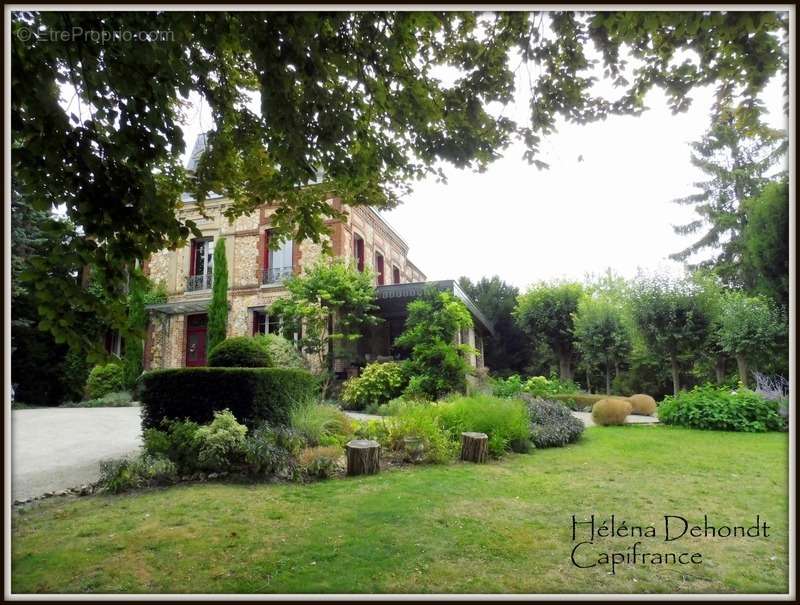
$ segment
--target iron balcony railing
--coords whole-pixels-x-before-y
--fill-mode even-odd
[[[213,282],[213,277],[211,273],[201,275],[196,275],[188,276],[187,281],[187,292],[211,289]]]
[[[282,282],[293,274],[293,270],[291,266],[287,267],[276,267],[262,270],[261,281],[262,285],[274,284]]]

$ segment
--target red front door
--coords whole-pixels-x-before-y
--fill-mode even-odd
[[[207,362],[206,357],[207,315],[203,314],[201,315],[192,315],[187,317],[186,340],[186,367],[205,366]]]

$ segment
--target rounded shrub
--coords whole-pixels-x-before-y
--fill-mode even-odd
[[[596,424],[605,426],[608,425],[623,425],[627,416],[631,413],[632,407],[631,403],[627,399],[617,398],[608,398],[599,401],[592,406],[592,418]]]
[[[569,409],[563,403],[541,399],[532,399],[527,404],[531,420],[531,439],[536,448],[560,447],[576,441],[581,435],[584,430],[584,423],[574,416]]]
[[[408,379],[403,364],[395,362],[387,362],[383,363],[373,363],[366,366],[360,376],[348,379],[342,387],[341,399],[346,409],[362,410],[369,405],[379,405],[387,402],[401,395],[408,384]]]
[[[225,340],[212,348],[208,356],[208,366],[213,367],[270,367],[269,353],[265,347],[259,345],[254,338],[246,337],[233,337]]]
[[[114,362],[95,366],[90,372],[87,380],[85,389],[87,398],[92,399],[97,399],[114,392],[123,391],[125,386],[124,367],[118,363]]]
[[[643,394],[636,394],[626,398],[630,401],[632,408],[632,414],[651,416],[656,412],[657,406],[655,399],[649,395]]]
[[[264,349],[265,349],[268,355],[270,367],[282,368],[305,369],[306,365],[301,354],[291,341],[277,334],[267,334],[254,337],[255,342]]]

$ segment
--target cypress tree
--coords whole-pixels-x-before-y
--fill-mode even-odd
[[[147,284],[146,278],[137,269],[131,277],[130,288],[128,299],[129,312],[128,317],[128,327],[133,335],[126,340],[123,369],[124,367],[125,384],[127,389],[133,389],[139,376],[143,369],[144,340],[143,335],[147,327],[147,316],[145,308],[145,291]]]
[[[213,258],[213,276],[212,297],[208,311],[207,346],[208,353],[218,344],[225,340],[227,331],[228,305],[227,295],[228,283],[228,272],[224,238],[220,238],[215,243]]]

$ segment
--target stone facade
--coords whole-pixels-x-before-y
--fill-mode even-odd
[[[194,220],[204,237],[213,242],[225,237],[229,282],[228,336],[241,336],[254,334],[256,313],[266,311],[273,302],[287,292],[280,281],[264,285],[262,280],[267,244],[266,233],[270,227],[274,206],[262,206],[251,214],[229,221],[223,214],[232,202],[221,198],[205,202],[203,212],[195,203],[187,202],[180,211],[180,220]],[[145,365],[146,369],[184,367],[186,357],[186,316],[204,313],[211,296],[210,288],[190,290],[187,285],[192,269],[192,245],[189,241],[184,247],[174,250],[163,250],[153,255],[144,266],[152,282],[164,283],[168,296],[167,304],[152,312],[145,350]],[[345,207],[335,198],[329,202],[347,215],[346,220],[329,222],[332,255],[355,263],[356,239],[363,240],[363,266],[374,270],[379,256],[384,260],[384,283],[404,283],[425,281],[425,276],[408,258],[408,246],[377,212],[367,207]],[[323,256],[322,245],[308,240],[292,243],[291,272],[297,274],[312,266]]]

